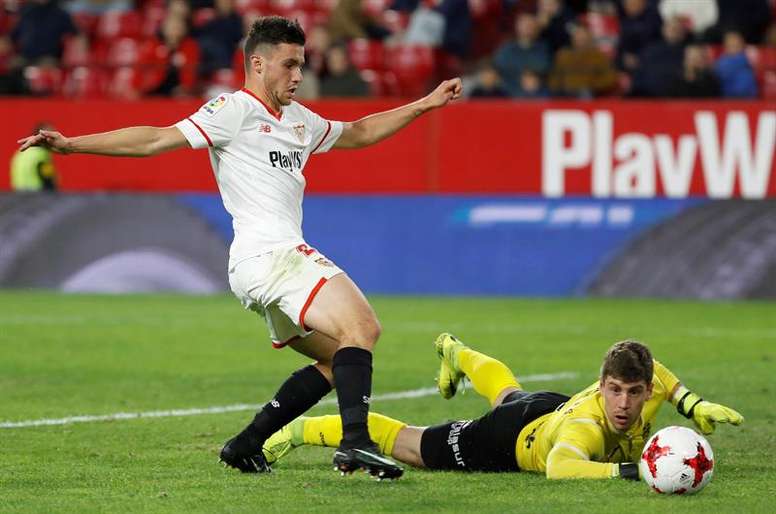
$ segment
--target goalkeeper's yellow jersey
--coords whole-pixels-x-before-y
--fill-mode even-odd
[[[534,420],[521,430],[516,443],[516,452],[519,469],[542,472],[549,478],[604,478],[617,476],[619,468],[616,463],[627,462],[638,462],[644,445],[649,436],[656,414],[664,401],[668,401],[679,380],[658,361],[654,361],[653,389],[651,398],[645,402],[640,418],[626,433],[618,433],[613,427],[605,414],[602,396],[598,381],[574,396],[557,410]]]

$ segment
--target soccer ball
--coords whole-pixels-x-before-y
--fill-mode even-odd
[[[696,493],[705,487],[712,478],[714,466],[714,459],[711,447],[706,439],[688,427],[670,426],[660,430],[651,437],[645,445],[639,465],[641,476],[654,492],[665,494],[689,494]]]

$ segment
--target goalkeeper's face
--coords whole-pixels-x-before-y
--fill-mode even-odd
[[[606,415],[611,425],[619,432],[623,433],[630,429],[639,418],[645,403],[650,397],[652,392],[652,384],[641,380],[634,382],[629,382],[609,376],[601,378],[600,387],[603,396]]]

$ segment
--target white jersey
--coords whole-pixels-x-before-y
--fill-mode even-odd
[[[279,248],[303,243],[302,228],[302,199],[306,182],[302,172],[310,154],[328,151],[343,132],[343,123],[334,121],[328,121],[296,102],[284,107],[280,113],[275,113],[250,91],[244,89],[234,93],[221,95],[207,103],[198,112],[176,124],[193,148],[208,148],[211,163],[224,205],[233,218],[234,238],[230,250],[230,269],[241,260],[266,253]]]

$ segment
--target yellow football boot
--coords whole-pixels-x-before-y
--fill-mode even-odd
[[[452,398],[456,394],[460,381],[465,378],[465,374],[458,368],[458,362],[457,355],[459,350],[466,346],[452,335],[448,333],[444,333],[439,335],[434,344],[438,355],[441,361],[439,373],[437,379],[437,385],[441,396],[446,399]]]
[[[272,465],[289,453],[295,448],[303,444],[303,440],[304,422],[307,417],[301,416],[271,435],[265,442],[262,449],[267,464]]]

